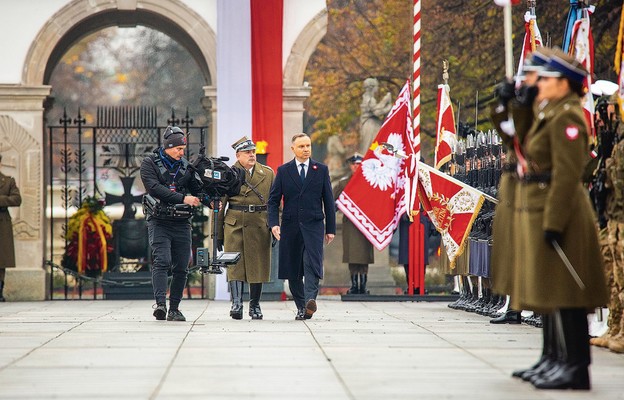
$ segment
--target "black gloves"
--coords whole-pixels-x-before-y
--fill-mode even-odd
[[[224,248],[224,241],[219,239],[218,241],[217,239],[217,246],[216,250],[219,252],[223,252]]]
[[[556,241],[561,247],[563,236],[561,232],[558,232],[549,230],[545,230],[544,233],[544,238],[547,244],[551,246],[552,246],[552,243]]]
[[[496,85],[494,92],[500,104],[507,106],[508,102],[515,97],[515,83],[506,79],[500,83]]]
[[[520,105],[525,106],[532,106],[535,99],[538,93],[538,89],[536,85],[528,86],[523,84],[518,91],[517,101]]]

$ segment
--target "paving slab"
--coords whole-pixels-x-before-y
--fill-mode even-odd
[[[0,399],[256,399],[329,399],[333,400],[404,399],[511,400],[624,399],[624,357],[604,349],[592,348],[593,363],[591,369],[593,388],[590,392],[556,391],[538,391],[529,384],[510,377],[512,370],[531,365],[538,357],[541,345],[541,330],[527,325],[491,325],[487,317],[450,309],[445,302],[343,302],[338,295],[319,298],[319,310],[310,321],[294,321],[295,308],[292,302],[262,302],[265,320],[253,321],[245,314],[244,320],[236,321],[229,318],[229,303],[224,301],[184,300],[181,307],[188,322],[154,321],[151,300],[97,300],[0,303]]]

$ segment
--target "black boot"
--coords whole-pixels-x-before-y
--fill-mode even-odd
[[[459,305],[464,301],[467,295],[466,288],[463,281],[463,277],[459,276],[459,293],[460,295],[458,299],[448,305],[448,307],[454,309],[458,309]]]
[[[481,298],[480,304],[476,307],[475,312],[478,314],[482,315],[486,315],[485,310],[489,308],[492,297],[491,289],[487,288],[483,288],[483,294]]]
[[[249,286],[250,297],[249,310],[249,316],[253,319],[263,319],[263,315],[259,304],[262,291],[262,283],[250,283]]]
[[[358,280],[358,274],[351,274],[351,287],[347,292],[347,294],[357,294],[359,293]]]
[[[359,274],[360,283],[359,288],[359,294],[369,294],[368,290],[366,289],[367,279],[367,274],[363,273],[365,274]]]
[[[521,324],[521,315],[520,311],[517,311],[509,308],[506,312],[497,317],[490,320],[490,324]]]
[[[512,373],[513,377],[523,378],[523,380],[528,380],[535,375],[543,372],[547,367],[551,367],[557,360],[557,346],[554,340],[553,321],[550,314],[544,314],[544,324],[542,330],[543,346],[542,353],[538,362],[531,367],[526,369],[517,370]],[[547,366],[543,364],[547,362]]]
[[[242,299],[243,295],[243,281],[229,281],[230,292],[231,294],[232,304],[230,312],[230,316],[234,319],[239,320],[243,318],[243,303]]]
[[[569,309],[561,309],[557,311],[559,320],[557,325],[556,332],[561,342],[561,354],[559,358],[561,362],[560,367],[550,373],[550,374],[539,379],[532,380],[533,385],[539,389],[559,389],[590,390],[591,387],[588,369],[591,361],[587,318],[586,311],[581,308],[571,308]]]
[[[5,298],[3,296],[4,281],[0,281],[0,302],[5,302]]]

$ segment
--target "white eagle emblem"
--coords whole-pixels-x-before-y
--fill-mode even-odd
[[[374,156],[363,161],[362,166],[362,173],[367,182],[374,188],[378,187],[381,191],[385,191],[394,187],[398,175],[401,169],[401,164],[402,160],[392,155],[383,152],[385,148],[378,146],[373,152]],[[394,146],[394,149],[400,152],[404,152],[404,147],[401,134],[395,133],[391,133],[387,138],[386,142]]]

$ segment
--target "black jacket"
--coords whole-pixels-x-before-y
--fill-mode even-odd
[[[202,191],[202,184],[200,178],[186,159],[182,158],[180,161],[180,170],[185,172],[179,173],[175,176],[175,192],[170,189],[173,180],[167,168],[167,163],[162,161],[159,152],[160,148],[154,151],[154,153],[146,157],[142,162],[140,169],[140,175],[144,186],[147,192],[153,197],[163,202],[173,204],[182,204],[186,195],[190,194],[199,197],[202,202],[205,200]],[[163,174],[159,165],[162,165],[167,171]]]

